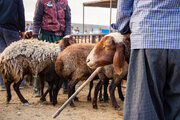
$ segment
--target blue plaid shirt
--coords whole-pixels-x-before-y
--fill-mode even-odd
[[[131,30],[131,49],[145,49],[143,48],[150,49],[148,48],[153,49],[153,48],[158,49],[180,49],[180,0],[118,0],[117,13],[117,17],[116,24],[112,24],[112,28],[116,29],[117,30],[121,33],[126,33]]]

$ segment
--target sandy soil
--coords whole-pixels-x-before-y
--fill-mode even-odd
[[[12,94],[12,98],[11,102],[7,106],[6,101],[6,91],[0,91],[0,120],[53,120],[52,116],[58,109],[67,99],[67,95],[66,94],[62,94],[62,88],[60,91],[58,97],[58,103],[55,107],[50,104],[49,99],[49,94],[47,97],[47,102],[43,103],[39,103],[39,98],[35,98],[32,96],[33,92],[33,91],[32,87],[27,87],[29,88],[21,89],[21,91],[23,95],[31,104],[30,106],[26,106],[21,103],[14,90],[12,89],[11,88]],[[98,100],[98,109],[93,109],[92,106],[91,102],[88,102],[87,99],[88,90],[89,86],[87,86],[78,94],[79,102],[75,102],[76,107],[74,108],[73,108],[68,105],[64,110],[56,119],[61,120],[122,120],[123,111],[118,111],[113,108],[110,99],[108,103],[100,102]],[[117,91],[116,94],[117,101],[122,108],[123,106],[123,102],[118,98]],[[79,86],[79,85],[80,84],[76,85]]]

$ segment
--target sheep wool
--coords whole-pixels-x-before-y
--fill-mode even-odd
[[[123,38],[124,38],[122,34],[118,32],[114,32],[116,33],[110,33],[105,36],[110,36],[114,38],[115,43],[119,43],[122,42]]]
[[[0,71],[1,75],[2,73],[6,76],[13,76],[14,79],[18,81],[20,79],[22,79],[24,73],[23,73],[25,68],[29,68],[32,73],[32,74],[36,75],[40,72],[50,63],[54,63],[56,60],[56,59],[60,52],[60,49],[58,44],[46,42],[45,41],[33,40],[19,40],[19,41],[11,43],[0,55]]]

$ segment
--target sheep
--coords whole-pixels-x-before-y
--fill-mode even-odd
[[[24,35],[24,39],[33,39],[33,35],[32,30],[27,30],[29,31],[26,31]]]
[[[125,35],[121,35],[120,33],[110,33],[102,38],[99,43],[96,44],[96,45],[93,49],[88,56],[86,60],[86,62],[89,67],[94,69],[100,66],[103,66],[108,65],[113,63],[114,65],[114,69],[116,73],[120,75],[123,71],[123,66],[128,64],[129,63],[130,51],[130,38],[129,34]]]
[[[118,106],[116,101],[114,95],[112,95],[116,85],[117,85],[118,82],[115,81],[122,81],[122,79],[126,78],[128,71],[129,60],[130,54],[130,36],[129,34],[125,35],[121,35],[120,33],[110,33],[102,38],[99,43],[96,44],[96,45],[90,53],[87,58],[86,61],[87,64],[90,68],[95,69],[96,67],[108,65],[113,63],[114,69],[114,74],[111,75],[111,78],[113,75],[114,81],[115,79],[114,83],[111,83],[110,88],[110,92],[112,103],[115,108],[120,109],[120,107]],[[96,103],[93,107],[97,107]],[[106,69],[106,67],[103,68]],[[121,94],[120,92],[119,94]]]
[[[50,91],[50,99],[54,106],[57,102],[57,96],[59,88],[59,84],[61,84],[58,79],[59,79],[55,71],[54,66],[55,61],[61,50],[58,44],[50,43],[42,41],[36,40],[19,40],[21,41],[14,42],[3,51],[0,56],[0,73],[3,77],[4,82],[6,86],[7,96],[7,103],[9,103],[11,99],[11,94],[10,87],[11,83],[15,82],[14,83],[13,87],[19,98],[22,103],[28,103],[28,102],[22,95],[19,89],[19,85],[20,85],[22,80],[25,75],[30,74],[37,76],[39,75],[40,79],[40,83],[42,83],[46,80],[49,84],[49,86],[48,90],[53,88],[53,100],[51,99],[52,95]],[[42,96],[41,98],[42,100],[46,97]],[[46,75],[47,77],[43,76]],[[64,41],[63,39],[62,42]]]
[[[74,44],[70,46],[69,46],[65,49],[61,53],[58,57],[56,61],[55,66],[56,73],[60,76],[61,80],[65,80],[70,79],[68,87],[68,97],[70,97],[75,91],[75,86],[78,82],[86,79],[91,75],[94,70],[89,68],[86,63],[86,58],[95,45],[96,44],[92,44],[82,43],[80,44]],[[98,87],[95,88],[97,89],[96,91],[99,91],[100,87],[101,87],[102,83],[106,83],[105,86],[105,94],[104,92],[105,100],[109,99],[108,98],[107,91],[106,92],[107,86],[107,81],[103,81],[103,73],[99,73],[98,75],[102,82],[100,83],[98,83]],[[98,106],[97,105],[97,98],[95,102],[93,99],[93,104],[96,104],[92,106],[95,108],[98,108],[96,107],[93,106]],[[71,106],[75,106],[73,102],[70,103]],[[88,99],[89,100],[91,99],[89,95],[91,94],[89,92]],[[92,86],[92,83],[90,83],[90,86]],[[96,95],[97,97],[97,92],[96,93],[95,97]]]
[[[47,101],[46,100],[45,98],[49,90],[50,96],[50,101],[51,101],[53,105],[57,104],[57,96],[59,89],[59,88],[61,85],[62,84],[61,81],[59,83],[59,78],[60,80],[59,75],[58,77],[55,71],[55,62],[53,62],[53,64],[48,66],[43,72],[39,73],[41,93],[42,96],[40,100],[43,102],[43,101]],[[76,42],[72,37],[71,35],[66,35],[65,37],[56,43],[60,43],[59,44],[60,51],[62,51],[68,46],[72,44],[76,43]],[[47,81],[49,85],[48,90],[44,93],[46,94],[43,94],[44,82],[45,81]],[[55,86],[53,90],[53,96],[54,100],[53,102],[52,95],[52,91],[53,85]]]
[[[104,102],[108,101],[108,99],[107,88],[109,83],[105,82],[107,83],[104,83],[104,97],[103,99],[102,90],[102,84],[99,88],[95,88],[99,90],[97,91],[100,92],[99,95],[99,101],[106,101]],[[100,78],[101,77],[95,77],[91,82],[90,80],[89,88],[89,92],[87,97],[87,101],[91,101],[92,97],[91,99],[91,93],[93,86],[93,81]],[[97,97],[96,100],[97,102]],[[99,75],[98,74],[98,76],[99,76]],[[97,94],[98,94],[98,93],[97,92]]]
[[[59,75],[62,80],[66,80],[68,79],[70,80],[68,86],[68,97],[70,97],[75,91],[75,85],[80,81],[87,79],[89,76],[94,70],[89,68],[86,64],[86,62],[85,61],[87,56],[94,46],[94,44],[80,43],[82,44],[73,44],[62,51],[59,55],[56,61],[55,66],[56,73]],[[73,100],[70,104],[71,106],[75,106],[73,102]]]
[[[116,86],[117,88],[118,86],[118,91],[120,99],[123,101],[124,99],[121,88],[121,84],[123,79],[126,79],[127,74],[128,70],[128,66],[126,65],[122,68],[124,69],[122,74],[120,75],[119,75],[114,71],[114,67],[113,64],[109,64],[111,65],[107,65],[102,68],[101,75],[99,78],[100,78],[100,82],[98,83],[94,92],[93,104],[93,108],[97,109],[97,94],[99,89],[103,82],[108,82],[110,78],[111,79],[112,79],[111,83],[109,87],[109,91],[112,103],[112,105],[115,109],[120,110],[121,110],[120,106],[118,105],[114,94]]]

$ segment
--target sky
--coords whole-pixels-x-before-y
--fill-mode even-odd
[[[110,9],[106,8],[92,7],[85,7],[85,24],[89,24],[104,25],[109,25],[109,23]],[[68,3],[71,9],[71,15],[72,23],[83,23],[83,2],[96,1],[94,0],[68,0]],[[24,1],[24,5],[25,11],[26,21],[32,21],[33,19],[34,14],[35,6],[37,0],[22,0]],[[112,23],[114,23],[116,19],[116,9],[113,9],[112,14]]]

